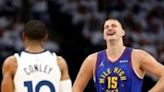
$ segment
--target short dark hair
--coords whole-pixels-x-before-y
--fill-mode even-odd
[[[118,20],[116,21],[120,22],[121,25],[124,30],[126,30],[125,22],[122,18],[118,18],[110,16],[108,17],[107,17],[105,21],[110,19],[114,20]]]
[[[48,29],[47,29],[45,24],[38,20],[31,20],[28,22],[27,23],[24,28],[24,31],[23,32],[26,37],[32,40],[41,40],[45,38],[48,34]]]

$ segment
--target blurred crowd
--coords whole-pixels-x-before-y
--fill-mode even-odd
[[[80,31],[84,38],[88,40],[94,45],[104,45],[102,33],[104,20],[111,17],[112,18],[116,18],[123,22],[123,25],[127,33],[125,40],[125,44],[131,46],[135,48],[140,48],[146,50],[159,60],[159,62],[164,63],[164,36],[163,38],[164,32],[164,1],[160,0],[108,0],[58,0],[57,3],[61,5],[61,11],[68,14],[72,16],[72,21],[73,25],[78,25],[82,26]]]
[[[120,20],[123,24],[124,28],[126,31],[126,35],[124,41],[126,46],[129,46],[145,50],[152,54],[160,63],[164,64],[164,16],[164,0],[0,0],[0,63],[2,64],[5,57],[23,49],[23,45],[20,33],[23,31],[24,25],[27,21],[31,19],[35,19],[43,21],[47,26],[50,31],[50,36],[48,40],[45,44],[45,48],[55,51],[64,57],[65,57],[69,65],[71,75],[73,80],[74,80],[82,62],[87,55],[96,51],[103,49],[105,45],[103,38],[102,29],[103,31],[103,25],[104,21],[108,18],[116,18]]]
[[[28,20],[33,19],[40,19],[44,22],[48,22],[48,19],[45,18],[48,16],[46,6],[46,0],[24,0],[29,2],[28,3],[24,2],[21,2],[21,0],[0,0],[0,45],[1,43],[0,50],[0,56],[1,58],[5,58],[7,56],[23,49],[23,43],[21,37],[21,32],[23,31],[24,25]],[[45,44],[45,48],[55,51],[59,51],[60,50],[59,45],[50,38]],[[30,4],[25,7],[26,6],[22,6],[27,4]],[[29,10],[29,12],[23,10],[26,10],[26,7],[28,11]],[[22,4],[25,3],[27,3],[26,4]],[[29,9],[28,8],[29,6]]]

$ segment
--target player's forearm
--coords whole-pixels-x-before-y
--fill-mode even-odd
[[[83,92],[83,91],[77,88],[74,88],[73,86],[73,92]]]
[[[1,87],[1,92],[14,92],[14,88],[12,83],[8,82],[7,82],[4,80],[2,80]]]
[[[82,79],[76,79],[73,85],[73,92],[83,92],[88,82],[89,81],[82,81]]]
[[[77,85],[73,85],[73,92],[83,92],[83,90],[78,86]]]
[[[151,92],[163,92],[164,90],[164,74],[158,81],[154,87],[150,90],[148,91]]]

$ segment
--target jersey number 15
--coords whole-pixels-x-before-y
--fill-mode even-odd
[[[108,89],[112,89],[110,88],[114,89],[117,88],[118,82],[117,84],[118,78],[116,77],[109,77],[107,78],[108,82]]]

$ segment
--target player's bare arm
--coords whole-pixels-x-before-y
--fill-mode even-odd
[[[68,67],[66,61],[63,57],[59,56],[58,55],[57,60],[58,64],[61,71],[61,80],[59,90],[60,88],[60,92],[72,92],[72,84],[69,74]]]
[[[83,91],[91,78],[92,78],[94,70],[96,70],[94,68],[96,61],[97,57],[97,53],[93,54],[92,54],[87,57],[84,61],[82,65],[75,81],[73,87],[73,92],[83,92]]]
[[[137,51],[139,52],[137,53],[141,55],[138,55],[142,57],[141,62],[140,66],[141,64],[141,69],[142,69],[147,72],[159,78],[158,82],[157,83],[149,92],[163,92],[164,90],[164,66],[162,65],[149,54],[147,52],[143,51],[139,50],[141,51]]]
[[[60,56],[58,56],[57,59],[58,64],[61,71],[61,76],[62,74],[61,79],[61,80],[65,80],[70,79],[69,72],[68,71],[68,67],[66,62],[64,58]]]
[[[4,62],[2,69],[3,78],[1,86],[1,92],[14,92],[14,85],[13,80],[16,70],[17,66],[16,59],[14,56],[11,56],[7,58]]]

